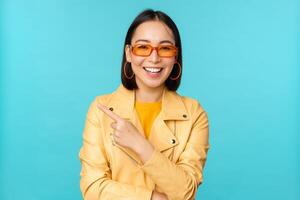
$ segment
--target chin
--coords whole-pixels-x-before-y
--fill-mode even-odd
[[[157,88],[165,84],[163,83],[165,82],[157,81],[148,81],[150,82],[146,82],[142,83],[147,87],[152,88]]]
[[[136,75],[136,80],[138,85],[139,83],[149,88],[157,88],[163,86],[161,85],[165,85],[165,82],[168,77],[167,75],[169,74],[163,74],[163,76],[159,78],[155,79],[156,78],[152,79],[150,78],[143,74],[144,75],[137,77]]]

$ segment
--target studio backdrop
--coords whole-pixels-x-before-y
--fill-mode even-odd
[[[183,56],[183,77],[178,93],[184,96],[189,96],[197,99],[208,113],[210,128],[210,147],[204,172],[204,179],[197,192],[197,199],[202,200],[293,200],[300,199],[300,100],[299,96],[300,50],[300,2],[296,0],[255,0],[241,1],[235,0],[153,1],[129,0],[125,1],[73,0],[46,0],[42,1],[28,0],[1,0],[0,5],[0,96],[0,199],[7,200],[27,199],[26,200],[82,199],[79,187],[80,164],[78,155],[82,142],[82,134],[88,106],[96,96],[113,92],[120,83],[121,60],[125,35],[130,24],[135,16],[144,9],[149,8],[165,12],[172,17],[178,26],[182,38]]]

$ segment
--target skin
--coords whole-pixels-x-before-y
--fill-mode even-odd
[[[165,86],[164,82],[167,79],[171,72],[174,64],[176,60],[175,56],[170,58],[163,58],[159,57],[156,51],[152,51],[151,55],[147,57],[142,57],[132,54],[128,46],[126,46],[125,50],[127,62],[131,62],[132,69],[135,74],[136,82],[139,89],[136,90],[136,100],[143,102],[152,102],[161,100],[163,91]],[[113,137],[116,144],[132,149],[140,158],[143,163],[146,163],[151,157],[154,152],[154,147],[137,129],[131,122],[123,119],[103,105],[98,104],[98,108],[115,121],[110,125],[114,130]],[[161,44],[171,44],[176,45],[172,31],[162,22],[158,21],[147,21],[138,26],[132,38],[131,44],[149,44],[155,47]],[[160,67],[164,68],[160,77],[158,78],[154,78],[148,77],[143,67]],[[154,190],[151,199],[154,200],[168,200],[167,194],[161,193]]]
[[[125,50],[127,62],[131,62],[132,69],[135,75],[137,85],[140,88],[136,90],[136,97],[138,101],[147,102],[152,102],[161,100],[163,90],[165,86],[164,83],[170,74],[176,61],[175,57],[169,58],[165,58],[159,57],[155,49],[150,56],[146,57],[136,56],[130,51],[129,46],[125,46]],[[131,45],[138,44],[149,44],[155,47],[161,44],[167,45],[171,44],[175,45],[174,37],[172,32],[163,22],[157,21],[148,21],[139,25],[134,33],[132,38]],[[149,78],[146,73],[143,67],[160,67],[164,68],[162,72],[162,76],[159,78]]]

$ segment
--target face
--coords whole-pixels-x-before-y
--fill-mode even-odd
[[[152,89],[164,86],[165,81],[171,73],[173,66],[176,61],[176,57],[159,57],[157,50],[153,49],[152,53],[148,56],[145,57],[134,55],[129,46],[126,46],[125,50],[127,62],[131,63],[132,69],[135,74],[136,82],[139,88],[147,88]],[[173,34],[170,28],[167,27],[163,22],[157,21],[148,21],[139,25],[136,29],[132,37],[131,46],[139,44],[146,44],[155,47],[166,45],[174,45],[175,47],[175,42]],[[159,72],[155,71],[159,70]]]

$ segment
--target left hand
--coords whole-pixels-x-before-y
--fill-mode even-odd
[[[115,121],[111,124],[111,126],[114,130],[113,136],[115,144],[116,143],[124,147],[127,147],[138,153],[140,153],[141,150],[146,143],[149,143],[145,138],[137,129],[132,123],[122,118],[110,110],[105,106],[100,104],[98,104],[98,108],[101,110],[111,118]]]

